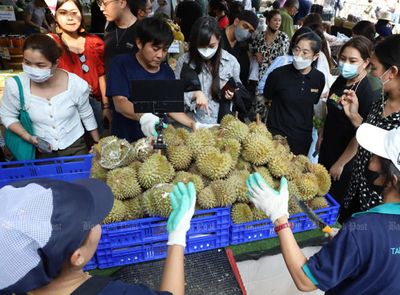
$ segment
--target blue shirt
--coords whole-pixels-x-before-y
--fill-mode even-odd
[[[329,294],[339,295],[344,294],[391,294],[400,294],[400,203],[387,203],[375,207],[367,211],[355,214],[344,226],[333,240],[310,259],[303,267],[304,272],[317,287]]]
[[[138,284],[127,284],[121,281],[111,281],[102,291],[97,294],[100,295],[132,295],[130,294],[139,295],[171,295],[171,293],[169,292],[158,291],[154,291],[150,289],[146,286]]]
[[[106,94],[108,97],[117,96],[123,96],[128,98],[131,102],[135,101],[131,94],[135,91],[131,87],[131,80],[174,80],[175,78],[174,73],[170,67],[164,63],[160,65],[160,70],[156,73],[151,73],[144,69],[139,63],[134,54],[122,54],[124,55],[119,55],[114,58],[107,76],[107,87]],[[132,142],[144,137],[144,135],[141,130],[140,123],[125,117],[121,113],[114,111],[112,121],[112,128],[111,133],[120,138],[124,138],[130,142]]]

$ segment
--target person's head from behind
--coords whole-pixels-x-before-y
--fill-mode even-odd
[[[133,3],[134,0],[96,0],[98,5],[103,13],[105,17],[108,22],[112,22],[120,20],[127,11],[129,12]]]
[[[231,1],[233,2],[228,2],[228,8],[229,12],[228,16],[229,20],[229,24],[233,24],[236,18],[244,11],[244,7],[242,2],[240,1]]]
[[[225,0],[210,0],[208,4],[208,13],[209,15],[214,17],[224,13],[227,13],[228,11],[228,5]]]
[[[299,8],[299,1],[297,0],[286,0],[283,7],[285,8],[289,15],[293,16],[298,12]]]
[[[323,28],[323,21],[321,15],[316,13],[310,13],[304,18],[303,22],[303,26],[309,26],[313,24],[316,24],[322,28]]]
[[[313,13],[317,14],[322,15],[323,11],[323,7],[322,5],[314,4],[312,6],[311,4],[310,13],[311,14],[315,14]]]
[[[375,26],[372,22],[365,20],[364,20],[355,24],[355,25],[352,29],[352,33],[353,37],[358,36],[363,36],[370,40],[372,42],[374,42],[375,38],[376,31],[375,30]]]
[[[90,260],[94,254],[101,235],[101,229],[99,225],[112,209],[113,203],[113,196],[109,187],[103,182],[93,179],[85,179],[77,180],[71,183],[52,179],[36,179],[34,180],[17,182],[0,189],[0,199],[3,204],[0,208],[0,235],[2,239],[0,251],[0,278],[0,293],[16,293],[20,294],[39,289],[49,284],[56,278],[62,278],[73,273],[83,274],[82,269]]]
[[[60,0],[57,2],[55,18],[57,26],[62,32],[83,34],[84,30],[84,20],[82,16],[83,12],[81,3],[77,0]]]
[[[379,194],[383,194],[384,200],[386,202],[400,202],[400,128],[393,129],[389,131],[364,122],[357,130],[356,138],[361,147],[372,153],[365,175],[369,188]]]
[[[23,63],[22,65],[24,73],[33,81],[37,83],[41,83],[46,81],[53,76],[57,67],[59,58],[62,54],[62,50],[54,40],[50,37],[44,34],[31,34],[25,41],[23,47]]]
[[[400,77],[399,73],[400,65],[400,35],[393,35],[380,42],[376,46],[370,62],[371,64],[371,74],[377,77],[379,77],[382,82],[384,92],[389,93],[396,90],[400,87]]]
[[[149,17],[151,18],[146,18],[140,21],[136,24],[136,38],[135,42],[138,49],[138,55],[140,60],[149,71],[153,70],[158,71],[160,65],[165,59],[169,48],[173,40],[173,34],[169,25],[162,19],[155,17]]]
[[[244,41],[250,38],[252,33],[254,33],[258,26],[259,21],[257,15],[251,11],[245,10],[236,18],[235,19],[233,24],[234,26],[234,31],[235,39],[238,41]]]
[[[320,37],[314,32],[308,32],[297,37],[295,44],[292,51],[293,53],[293,66],[298,70],[302,70],[307,68],[311,66],[313,62],[317,60],[322,47],[322,42]]]
[[[215,18],[211,17],[200,17],[194,24],[191,31],[189,43],[189,60],[195,64],[195,71],[199,74],[207,62],[210,64],[212,69],[212,74],[213,80],[211,88],[211,94],[214,99],[218,99],[220,90],[219,85],[219,68],[221,56],[221,31]]]
[[[338,55],[339,66],[338,67],[340,74],[346,79],[353,79],[365,74],[369,65],[373,46],[372,42],[364,36],[356,36],[351,39],[344,44],[341,48]]]
[[[266,19],[266,23],[268,27],[269,30],[273,33],[274,33],[279,30],[279,29],[281,25],[281,16],[279,10],[272,10],[265,12],[264,15]]]
[[[132,13],[139,19],[137,20],[141,20],[149,16],[152,11],[152,4],[151,0],[130,0],[130,2],[128,2],[133,4],[131,5],[130,5]]]

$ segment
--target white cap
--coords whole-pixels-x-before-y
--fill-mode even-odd
[[[389,131],[375,126],[367,123],[363,123],[358,129],[356,134],[356,138],[359,144],[365,149],[378,156],[391,160],[391,161],[400,172],[400,128],[393,129]]]
[[[392,14],[388,11],[381,11],[379,14],[378,19],[383,20],[392,21]]]

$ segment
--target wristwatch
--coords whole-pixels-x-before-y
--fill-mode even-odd
[[[293,227],[293,223],[285,222],[287,223],[284,223],[274,227],[275,234],[276,233],[277,233],[282,230],[286,228],[288,228],[292,229]]]

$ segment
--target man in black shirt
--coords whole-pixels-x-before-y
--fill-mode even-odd
[[[105,44],[104,53],[104,61],[106,73],[108,72],[112,60],[116,55],[130,53],[135,53],[136,49],[135,42],[135,24],[137,20],[136,16],[131,12],[131,8],[135,5],[132,3],[136,0],[99,0],[100,8],[107,20],[108,24],[105,30],[104,39]]]
[[[190,32],[193,25],[195,21],[203,15],[201,7],[195,0],[183,0],[185,1],[179,3],[176,9],[176,16],[177,22],[180,26],[182,32],[185,38],[185,41],[188,42],[190,37]]]
[[[252,33],[256,30],[258,26],[259,20],[255,13],[251,11],[244,10],[240,14],[234,21],[232,24],[225,28],[224,32],[222,35],[223,43],[223,48],[231,54],[236,57],[240,65],[240,78],[244,86],[247,88],[247,82],[249,78],[249,74],[250,62],[248,50],[248,45],[246,41],[250,38]]]

